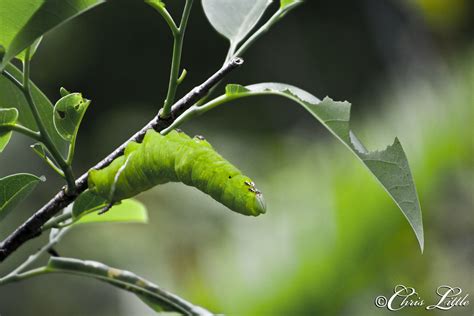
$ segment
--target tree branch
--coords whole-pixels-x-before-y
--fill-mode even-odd
[[[63,189],[55,195],[52,199],[20,226],[0,244],[0,262],[6,259],[12,253],[27,241],[41,234],[41,227],[51,218],[64,208],[73,202],[77,196],[88,188],[88,173],[84,173],[76,182],[76,191],[71,196]],[[222,68],[200,85],[196,87],[173,105],[170,117],[166,119],[160,118],[158,114],[146,125],[129,139],[93,167],[90,169],[101,169],[109,165],[113,160],[122,155],[125,148],[130,141],[141,142],[148,129],[154,129],[157,131],[161,131],[170,125],[185,111],[200,99],[205,96],[208,91],[231,71],[243,64],[243,59],[236,57],[225,64]]]

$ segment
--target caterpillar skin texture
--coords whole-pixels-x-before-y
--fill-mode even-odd
[[[148,130],[141,145],[132,141],[126,148],[123,156],[117,158],[107,167],[101,170],[90,170],[88,179],[89,189],[109,201],[115,202],[132,197],[157,185],[169,182],[181,182],[187,185],[192,186],[207,194],[233,211],[246,215],[258,216],[266,211],[266,205],[262,194],[255,186],[251,179],[243,175],[239,170],[217,153],[209,143],[200,136],[191,138],[184,133],[173,130],[168,134],[164,136],[153,130]]]

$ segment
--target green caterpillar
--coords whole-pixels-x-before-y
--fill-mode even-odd
[[[262,194],[255,186],[252,180],[242,174],[239,170],[217,153],[209,143],[200,136],[191,138],[182,132],[172,131],[164,136],[150,129],[146,134],[142,143],[131,142],[127,146],[123,156],[117,158],[107,167],[101,170],[90,170],[88,179],[89,189],[93,192],[111,202],[115,202],[132,197],[157,185],[169,182],[181,182],[187,185],[192,186],[207,194],[233,211],[246,215],[258,216],[266,211],[266,205]]]

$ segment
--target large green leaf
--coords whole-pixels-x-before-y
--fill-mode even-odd
[[[407,219],[415,233],[422,250],[424,246],[424,240],[421,209],[415,185],[405,153],[398,139],[384,150],[369,152],[350,129],[350,112],[351,104],[347,102],[337,102],[327,97],[322,101],[304,90],[290,85],[278,83],[261,83],[244,87],[237,85],[229,85],[226,89],[226,94],[232,97],[247,96],[263,94],[272,94],[289,98],[302,106],[319,121],[335,136],[355,154],[374,175],[398,206]]]
[[[44,178],[40,178],[30,174],[17,174],[8,176],[0,179],[0,219],[2,219],[17,206],[20,202],[26,198],[41,181],[44,181]]]
[[[2,152],[8,143],[10,139],[12,134],[12,130],[4,130],[4,128],[9,126],[15,124],[18,118],[18,110],[14,108],[0,108],[0,152]]]
[[[149,281],[142,278],[131,272],[110,267],[99,262],[69,258],[53,257],[49,261],[47,267],[49,273],[63,273],[96,279],[110,284],[119,288],[135,294],[155,311],[168,311],[177,312],[184,315],[211,315],[211,313],[201,307],[193,305],[177,296],[171,293],[165,291]]]
[[[2,0],[0,3],[0,43],[6,51],[0,66],[0,70],[4,69],[11,59],[20,54],[23,50],[32,45],[45,33],[91,8],[103,2],[103,0]]]
[[[99,215],[97,211],[102,209],[107,206],[108,202],[89,191],[86,191],[81,194],[75,202],[73,208],[73,217],[76,221],[75,224],[90,223],[119,222],[138,223],[148,223],[148,216],[146,207],[139,201],[132,199],[123,200],[120,204],[115,205],[105,213]]]
[[[0,108],[5,106],[17,108],[19,113],[18,122],[27,127],[34,130],[38,130],[29,106],[22,91],[14,84],[3,75],[0,75]],[[56,131],[53,121],[53,105],[37,86],[31,83],[31,93],[39,112],[42,121],[57,147],[63,151],[66,147],[67,144]],[[13,77],[20,81],[22,77],[22,72],[13,65],[9,64],[6,69]]]
[[[231,47],[236,47],[248,34],[255,26],[262,16],[267,8],[272,2],[272,0],[241,0],[237,1],[233,0],[203,0],[202,3],[205,13],[210,23],[219,33],[228,38],[231,44]]]

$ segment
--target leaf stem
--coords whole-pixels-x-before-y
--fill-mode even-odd
[[[180,83],[179,77],[180,73],[180,69],[182,50],[184,41],[184,37],[191,10],[193,4],[193,0],[186,0],[186,3],[183,12],[179,28],[176,30],[172,30],[173,35],[174,39],[172,61],[169,82],[167,95],[162,109],[159,115],[163,118],[169,118],[171,111],[171,107],[175,100],[177,88]],[[165,8],[161,6],[162,10]]]
[[[23,87],[22,83],[18,80],[11,74],[8,71],[4,70],[3,69],[2,73],[6,78],[16,86],[22,91],[23,91]]]
[[[108,283],[137,295],[150,307],[158,305],[165,311],[171,311],[178,312],[183,315],[212,315],[210,312],[198,306],[194,305],[175,295],[165,290],[145,279],[129,271],[114,268],[95,261],[88,261],[70,258],[52,258],[48,266],[49,272],[74,275],[91,278]]]
[[[227,94],[222,95],[208,102],[201,106],[197,104],[194,105],[187,110],[181,115],[167,128],[160,132],[164,135],[177,128],[183,124],[191,119],[204,113],[222,104],[227,103],[234,100],[246,97],[262,95],[266,95],[275,94],[274,92],[262,92],[246,91],[248,92],[243,92],[229,95]]]
[[[146,3],[155,9],[164,19],[168,25],[173,35],[179,33],[179,30],[177,26],[169,12],[166,9],[164,5],[161,1],[153,0],[146,0],[145,3]]]
[[[39,257],[52,248],[56,245],[69,230],[71,228],[64,228],[59,231],[49,242],[32,255],[31,255],[21,264],[6,276],[0,279],[0,285],[21,280],[30,277],[46,272],[44,268],[40,268],[23,273],[20,273],[23,271],[29,266],[39,259]]]
[[[284,17],[287,13],[302,3],[302,0],[279,8],[270,18],[241,45],[238,49],[233,45],[230,46],[226,57],[225,62],[237,56],[241,56],[263,35],[271,29],[271,27]],[[204,104],[220,84],[222,82],[218,82],[215,86],[211,88],[206,96],[199,100],[197,104],[200,105]]]
[[[32,113],[36,123],[40,134],[41,140],[48,149],[54,159],[58,164],[63,171],[67,182],[68,188],[68,192],[75,192],[76,188],[75,183],[75,178],[73,174],[71,166],[64,159],[62,155],[52,140],[47,130],[44,125],[41,117],[39,113],[31,93],[29,77],[30,77],[30,48],[26,49],[25,59],[23,65],[23,81],[22,90]]]
[[[237,50],[233,56],[240,56],[258,39],[264,34],[269,31],[271,27],[279,21],[287,13],[303,2],[295,2],[291,4],[280,8],[279,8],[266,23],[265,23],[245,41]]]
[[[12,125],[8,125],[0,127],[1,131],[5,130],[9,130],[17,132],[29,137],[37,141],[41,141],[42,139],[40,133],[32,130],[22,125],[18,124],[14,124]]]
[[[73,217],[72,212],[66,212],[55,217],[50,220],[45,224],[43,225],[41,229],[43,232],[52,228],[58,228],[58,225],[67,220]]]

